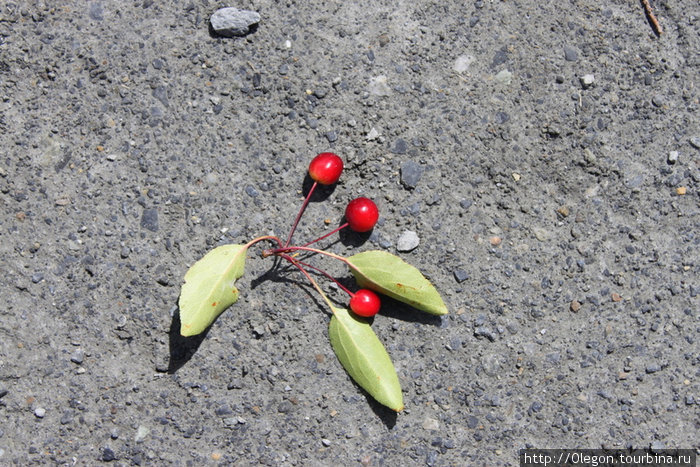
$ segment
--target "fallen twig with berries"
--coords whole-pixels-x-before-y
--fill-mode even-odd
[[[301,245],[292,245],[292,237],[317,185],[335,185],[343,170],[343,161],[335,154],[327,152],[316,156],[309,165],[309,175],[314,181],[296,217],[286,241],[271,235],[256,238],[244,245],[234,244],[217,247],[194,264],[186,273],[179,300],[179,310],[182,336],[198,335],[208,328],[222,312],[237,301],[239,294],[234,282],[243,275],[247,250],[263,240],[275,246],[262,251],[263,258],[273,256],[289,262],[305,276],[327,304],[332,314],[329,327],[331,345],[339,360],[350,376],[378,402],[396,411],[401,411],[404,406],[400,383],[391,359],[371,327],[369,319],[379,312],[381,305],[380,295],[386,295],[430,314],[442,315],[448,312],[439,293],[420,271],[396,256],[384,251],[366,251],[346,258],[311,246],[346,227],[358,232],[367,232],[373,229],[379,219],[379,210],[372,200],[362,197],[349,201],[345,211],[345,223],[329,233]],[[353,292],[324,270],[298,258],[297,253],[324,256],[341,262],[348,266],[360,288]],[[333,282],[350,297],[348,305],[350,310],[335,304],[323,291],[309,271],[313,271]]]

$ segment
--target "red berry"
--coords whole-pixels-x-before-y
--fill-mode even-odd
[[[357,232],[366,232],[370,230],[376,225],[379,215],[378,209],[375,203],[371,200],[365,197],[360,197],[353,200],[346,206],[345,217],[351,229]]]
[[[363,317],[371,317],[377,314],[381,306],[381,301],[377,294],[370,290],[366,289],[361,289],[354,294],[349,303],[351,310],[356,314]]]
[[[312,179],[322,185],[330,185],[336,183],[339,179],[343,169],[343,163],[341,158],[336,154],[328,152],[318,154],[310,163],[309,168],[309,174]]]

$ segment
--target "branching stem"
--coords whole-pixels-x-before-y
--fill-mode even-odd
[[[303,245],[301,246],[306,247],[308,247],[307,246],[322,240],[328,237],[341,230],[349,225],[350,224],[346,222],[346,223],[326,234],[322,236]]]

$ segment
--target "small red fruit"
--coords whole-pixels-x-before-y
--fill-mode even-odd
[[[345,213],[345,217],[351,229],[357,232],[366,232],[372,229],[376,224],[379,216],[379,212],[375,203],[371,200],[365,197],[360,197],[353,200],[348,203]]]
[[[343,169],[343,163],[341,158],[336,154],[328,152],[318,154],[310,163],[309,168],[309,174],[312,179],[322,185],[330,185],[336,183],[339,179]]]
[[[377,314],[381,306],[381,301],[377,294],[370,290],[366,289],[362,289],[357,291],[351,299],[349,303],[351,310],[356,314],[363,317],[371,317]]]

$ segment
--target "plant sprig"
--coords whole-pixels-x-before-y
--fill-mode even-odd
[[[314,181],[293,223],[285,242],[273,235],[258,237],[243,245],[235,244],[223,245],[212,250],[190,267],[185,276],[178,303],[182,336],[192,336],[202,333],[217,319],[220,314],[238,300],[240,293],[234,283],[243,275],[248,249],[262,241],[270,242],[275,246],[262,251],[262,258],[274,256],[288,262],[300,271],[322,298],[332,313],[329,325],[329,336],[333,350],[350,376],[377,401],[398,412],[403,409],[402,393],[397,374],[388,354],[372,329],[368,320],[380,310],[381,302],[378,294],[389,296],[422,311],[437,315],[447,314],[447,308],[438,292],[419,270],[392,254],[377,250],[367,251],[346,257],[310,246],[348,227],[357,232],[367,232],[373,229],[379,218],[378,208],[372,200],[362,197],[349,202],[345,211],[346,222],[329,233],[300,245],[291,244],[296,229],[318,184],[329,185],[337,182],[343,170],[342,159],[333,153],[321,153],[312,160],[309,167],[309,174]],[[359,290],[353,292],[319,266],[295,257],[297,252],[305,252],[341,262],[347,266],[358,284]],[[337,285],[350,296],[349,310],[335,305],[308,271],[314,271]]]

